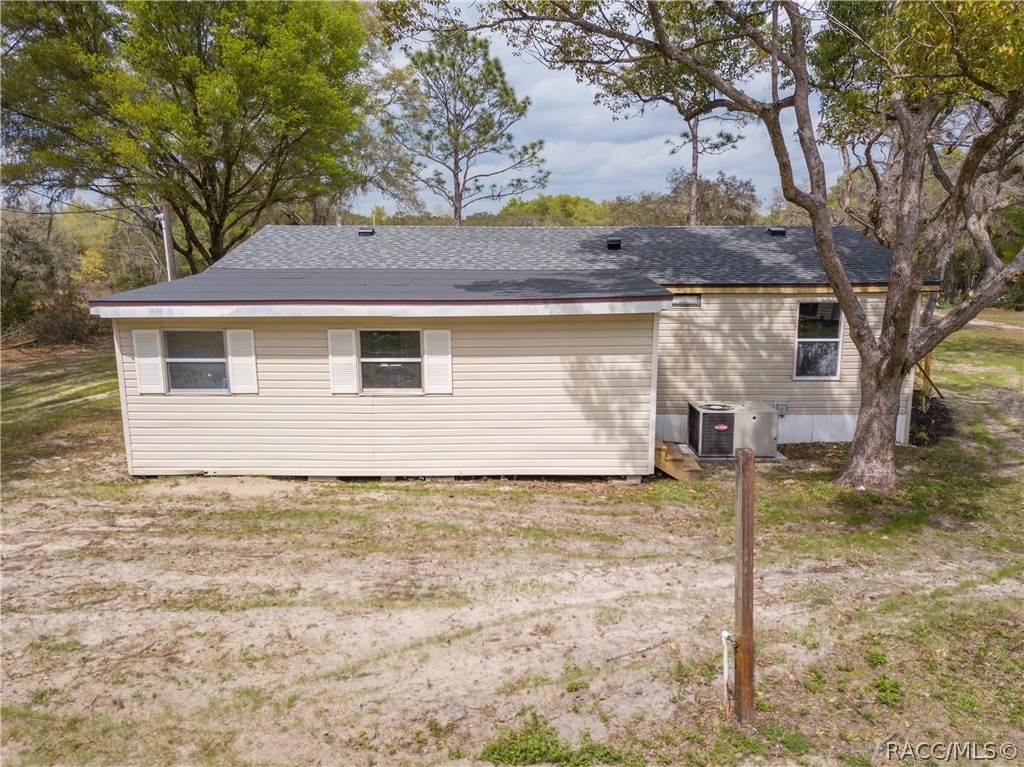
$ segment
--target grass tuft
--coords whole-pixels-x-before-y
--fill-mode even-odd
[[[625,758],[622,752],[606,744],[594,742],[587,733],[583,735],[579,748],[574,748],[562,739],[548,721],[531,708],[519,713],[526,719],[518,728],[505,728],[496,738],[485,745],[479,758],[494,764],[513,765],[553,764],[580,767],[597,764],[621,764]]]

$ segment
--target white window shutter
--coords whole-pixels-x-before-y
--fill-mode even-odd
[[[162,394],[166,392],[163,361],[161,354],[161,339],[159,330],[132,330],[133,353],[135,361],[138,390],[140,394]]]
[[[423,334],[424,368],[424,394],[451,394],[453,390],[452,375],[451,330],[425,330]]]
[[[329,330],[328,335],[331,388],[332,393],[341,394],[358,393],[358,366],[356,336],[356,331],[351,329]]]
[[[226,330],[226,341],[231,393],[236,394],[257,394],[258,388],[254,336],[253,330]]]

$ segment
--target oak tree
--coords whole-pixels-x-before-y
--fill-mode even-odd
[[[356,153],[363,124],[364,89],[360,82],[364,36],[357,4],[322,2],[280,3],[248,2],[64,2],[18,3],[3,8],[3,183],[11,188],[38,189],[64,196],[86,189],[125,204],[168,202],[183,232],[176,245],[194,273],[217,260],[248,235],[267,210],[277,204],[318,198],[361,183]]]
[[[518,48],[528,49],[554,67],[571,67],[580,78],[616,93],[633,87],[639,99],[677,98],[683,118],[720,112],[749,114],[764,127],[777,163],[783,196],[809,215],[822,267],[840,306],[861,361],[861,404],[850,456],[837,482],[886,491],[897,481],[894,445],[903,382],[918,360],[1016,283],[1024,269],[1024,248],[1004,264],[994,247],[990,213],[1019,202],[1024,136],[1024,59],[1019,42],[1024,36],[1024,17],[1014,3],[830,3],[808,7],[792,0],[665,4],[650,0],[626,0],[612,4],[567,0],[506,0],[487,4],[481,24],[506,31]],[[893,251],[893,260],[880,328],[873,328],[856,289],[845,272],[834,237],[822,143],[848,148],[850,172],[861,164],[875,184],[868,222],[872,233]],[[932,325],[914,327],[924,280],[948,258],[958,232],[966,230],[985,264],[973,294]],[[921,193],[929,174],[940,183],[942,198],[926,210]],[[624,81],[622,75],[639,64],[662,76]],[[694,79],[704,85],[689,102],[683,87],[669,87],[681,77],[682,84]],[[799,150],[791,152],[784,117],[795,121]],[[944,166],[937,158],[950,150],[961,155],[955,166]],[[824,101],[824,128],[818,132],[816,99]]]

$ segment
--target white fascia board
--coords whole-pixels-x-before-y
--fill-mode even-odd
[[[547,316],[602,314],[633,314],[658,313],[671,307],[672,296],[661,298],[626,301],[602,301],[531,303],[400,305],[288,304],[237,305],[196,304],[186,305],[148,305],[96,306],[89,309],[92,315],[112,319],[232,318],[337,317],[380,317],[413,318]]]

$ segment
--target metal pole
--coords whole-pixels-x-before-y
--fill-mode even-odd
[[[171,228],[171,213],[169,204],[164,203],[160,207],[161,213],[159,217],[161,222],[167,274],[168,282],[177,278],[176,261],[175,262],[173,235]]]
[[[737,464],[736,487],[736,523],[735,624],[736,628],[735,671],[734,679],[737,720],[741,723],[751,723],[754,715],[754,640],[753,617],[753,564],[754,542],[754,451],[748,448],[738,448],[736,452]]]

